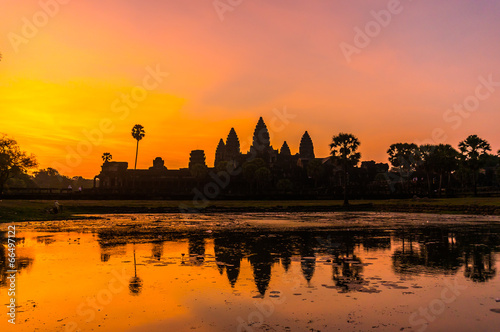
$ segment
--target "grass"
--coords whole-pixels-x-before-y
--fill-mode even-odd
[[[131,213],[175,212],[179,211],[179,206],[193,207],[193,201],[166,201],[132,200],[128,201],[112,200],[71,200],[59,201],[63,208],[60,214],[50,214],[45,211],[53,206],[54,200],[2,200],[0,204],[0,223],[5,223],[21,221],[76,219],[78,214]],[[371,204],[374,211],[393,211],[424,212],[457,213],[467,212],[470,207],[475,207],[482,214],[481,209],[488,209],[496,214],[500,211],[500,198],[492,197],[485,198],[473,197],[463,198],[421,199],[416,200],[410,199],[382,200],[361,200],[351,201],[352,206]],[[316,207],[330,207],[334,208],[342,206],[343,200],[309,200],[287,201],[265,201],[249,200],[247,201],[212,201],[207,204],[216,209],[271,209],[279,207],[304,207],[312,209]],[[475,209],[472,213],[478,212]]]
[[[376,204],[392,205],[409,204],[418,206],[419,205],[447,206],[491,206],[500,207],[500,198],[496,197],[466,197],[462,198],[446,198],[424,199],[419,199],[415,200],[411,199],[378,200],[372,200],[373,204],[378,205]]]

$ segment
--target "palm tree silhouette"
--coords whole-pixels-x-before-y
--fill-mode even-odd
[[[135,246],[135,242],[134,245],[134,249],[133,253],[134,257],[134,277],[131,278],[129,282],[129,288],[130,294],[135,296],[140,294],[142,290],[142,287],[143,283],[141,278],[137,276],[136,261]]]
[[[136,169],[137,164],[138,148],[139,142],[145,135],[145,131],[143,126],[139,124],[136,124],[132,129],[132,137],[137,140],[136,155],[135,161],[135,165],[134,169]]]
[[[344,205],[348,205],[348,196],[347,192],[348,184],[348,169],[353,166],[357,165],[360,159],[361,155],[360,153],[356,151],[360,144],[359,140],[354,135],[345,133],[339,133],[338,135],[333,137],[330,145],[331,153],[333,159],[341,164],[343,170],[344,178],[343,184],[344,194]]]
[[[410,176],[412,172],[416,170],[416,168],[421,162],[421,152],[418,145],[411,143],[396,143],[391,145],[387,152],[389,161],[393,167],[398,168],[400,173],[400,178],[402,190],[404,190],[404,178],[406,178],[408,193],[410,192]]]
[[[490,144],[486,141],[480,138],[476,135],[469,135],[465,140],[460,142],[458,145],[462,156],[462,159],[467,167],[472,171],[474,196],[477,196],[477,181],[479,170],[482,165],[482,162],[484,157],[491,148]]]
[[[446,189],[448,193],[448,187],[450,182],[451,174],[457,167],[457,161],[459,153],[449,144],[440,144],[436,146],[435,153],[436,157],[435,163],[436,167],[435,169],[439,176],[439,183],[438,196],[441,196],[442,184],[444,175],[448,174],[448,180]]]
[[[105,163],[106,163],[112,160],[112,156],[109,152],[105,152],[104,154],[103,152],[102,158]]]

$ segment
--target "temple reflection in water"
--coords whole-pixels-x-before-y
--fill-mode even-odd
[[[233,287],[238,283],[242,263],[245,259],[250,265],[255,286],[261,297],[265,295],[272,277],[272,271],[275,266],[281,266],[287,274],[293,262],[299,263],[302,276],[308,284],[312,282],[317,264],[332,265],[332,280],[338,292],[349,292],[353,291],[372,292],[377,291],[369,285],[372,277],[364,275],[364,266],[372,263],[363,261],[359,256],[359,252],[390,252],[393,272],[401,276],[418,274],[453,275],[463,267],[464,276],[475,282],[486,282],[496,276],[495,255],[500,249],[498,233],[482,230],[472,231],[442,227],[438,228],[413,227],[394,230],[367,229],[361,230],[316,231],[294,231],[270,233],[261,231],[249,232],[227,232],[151,235],[117,234],[104,231],[98,232],[97,237],[101,252],[101,261],[106,262],[113,256],[132,256],[126,249],[126,244],[141,241],[151,242],[151,263],[162,261],[164,257],[164,244],[170,241],[187,241],[187,252],[178,257],[183,265],[198,266],[213,265],[221,275],[226,275],[228,283]],[[139,293],[143,284],[131,282],[131,292]],[[213,242],[213,253],[207,248],[207,244]],[[113,242],[117,237],[121,241]],[[137,274],[131,278],[139,278]]]

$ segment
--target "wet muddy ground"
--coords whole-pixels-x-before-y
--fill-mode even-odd
[[[161,214],[129,214],[96,216],[92,220],[16,223],[17,260],[16,299],[18,305],[14,329],[4,318],[0,322],[0,330],[39,331],[306,331],[469,331],[474,330],[493,331],[500,325],[500,218],[496,216],[470,216],[359,212],[332,213]],[[1,304],[8,304],[8,254],[5,233],[2,239],[0,294]],[[0,229],[7,232],[8,223]]]

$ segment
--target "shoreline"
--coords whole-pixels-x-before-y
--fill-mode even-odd
[[[96,215],[105,214],[190,213],[210,214],[217,213],[262,213],[341,212],[345,211],[362,212],[387,212],[472,215],[500,215],[500,198],[455,198],[451,199],[422,199],[351,201],[350,206],[343,206],[342,201],[316,201],[312,200],[290,201],[213,201],[199,208],[191,201],[89,201],[77,200],[59,201],[62,208],[61,214],[47,214],[46,209],[53,206],[54,201],[46,200],[0,200],[0,223],[32,221],[67,220],[86,219],[77,215],[88,214]]]

